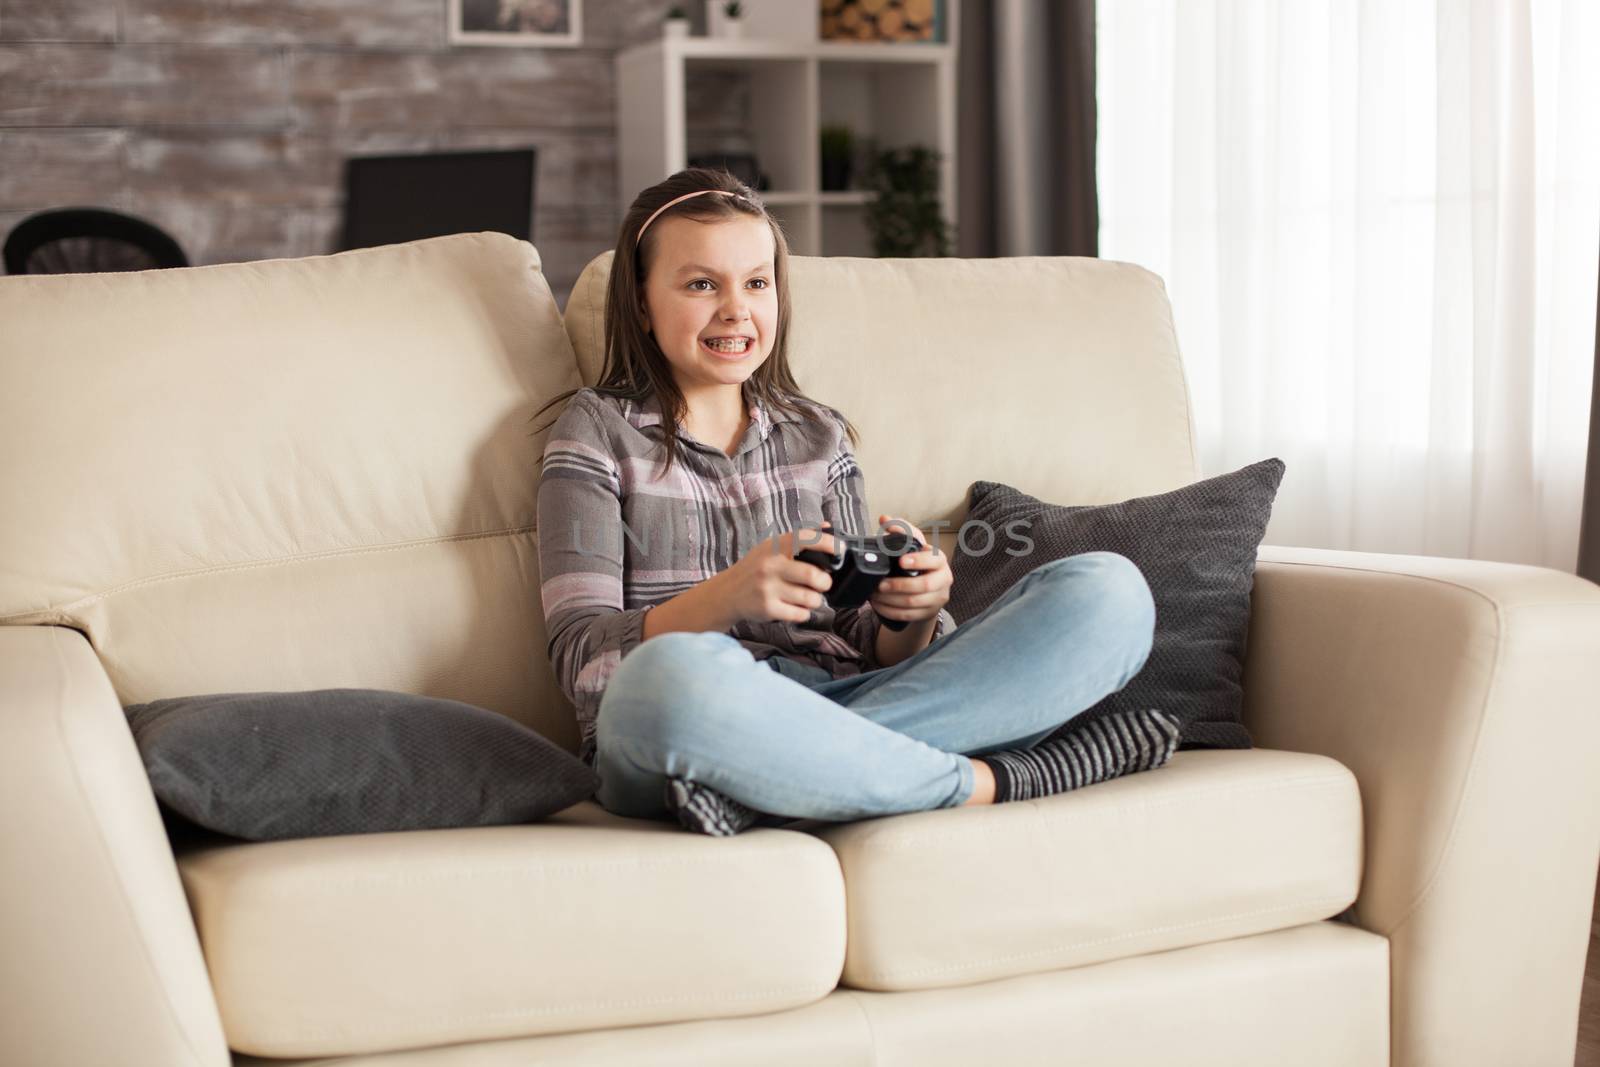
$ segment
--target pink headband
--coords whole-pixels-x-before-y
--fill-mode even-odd
[[[726,190],[714,189],[704,189],[691,192],[678,197],[657,208],[640,228],[636,237],[636,246],[639,242],[646,228],[664,211],[678,203],[690,198],[710,193],[715,193],[742,199],[742,194]]]

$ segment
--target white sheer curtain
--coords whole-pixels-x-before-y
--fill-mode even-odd
[[[1287,464],[1266,543],[1501,560],[1576,570],[1593,366],[1597,262],[1600,258],[1600,2],[1590,0],[1100,0],[1096,17],[1100,257],[1139,263],[1165,278],[1195,405],[1204,477],[1276,455]]]

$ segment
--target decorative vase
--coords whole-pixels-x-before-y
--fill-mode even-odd
[[[744,22],[743,16],[731,17],[726,14],[721,3],[715,0],[708,4],[708,17],[710,36],[718,38],[734,39],[743,38]]]
[[[690,24],[688,19],[673,18],[663,20],[662,27],[663,36],[669,38],[680,38],[689,36]]]

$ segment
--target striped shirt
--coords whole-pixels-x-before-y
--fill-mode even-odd
[[[582,761],[594,764],[597,715],[606,682],[624,657],[641,642],[644,613],[738,562],[757,544],[777,534],[830,521],[834,533],[873,534],[879,528],[866,520],[864,480],[837,409],[801,398],[796,401],[819,416],[817,421],[792,416],[753,399],[748,409],[751,422],[731,456],[678,427],[679,453],[665,478],[658,478],[666,437],[658,399],[614,399],[587,387],[575,393],[547,436],[537,500],[537,530],[542,602],[555,678],[576,709]],[[879,668],[874,653],[879,618],[869,605],[836,611],[825,603],[803,623],[745,620],[726,630],[760,661],[780,656],[819,666],[835,679]],[[933,641],[956,628],[954,618],[941,608]]]

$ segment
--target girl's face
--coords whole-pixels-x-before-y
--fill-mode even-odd
[[[645,328],[652,333],[671,366],[680,389],[686,394],[700,389],[739,385],[751,376],[770,354],[777,330],[778,304],[774,267],[775,241],[769,226],[762,220],[744,217],[715,223],[703,223],[679,216],[654,223],[656,245],[643,290]]]

